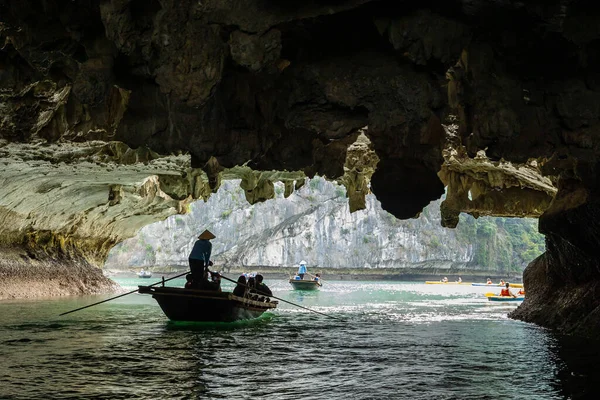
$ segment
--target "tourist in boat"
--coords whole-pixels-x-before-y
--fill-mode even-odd
[[[300,266],[299,266],[297,274],[300,278],[301,279],[303,279],[305,274],[307,273],[306,262],[304,260],[300,262]]]
[[[190,254],[188,259],[192,276],[194,281],[199,284],[203,279],[207,278],[206,272],[209,266],[213,265],[212,261],[210,261],[212,246],[210,240],[216,238],[210,231],[206,230],[198,237]]]
[[[461,277],[458,277],[457,283],[462,283],[462,281]]]
[[[220,292],[222,291],[220,286],[221,282],[221,278],[219,273],[205,270],[203,278],[197,284],[195,280],[193,282],[193,288],[197,288],[201,290],[212,291],[216,291]]]
[[[184,288],[187,289],[192,289],[193,287],[193,278],[191,274],[187,274],[186,277],[186,282]]]
[[[314,278],[314,280],[318,282],[320,285],[320,273],[317,273]]]
[[[506,283],[504,288],[501,291],[500,296],[505,297],[518,297],[514,295],[509,289],[509,283]]]
[[[446,277],[444,277],[441,282],[446,283],[448,282],[448,278]]]
[[[250,276],[248,279],[247,284],[247,290],[248,288],[247,294],[255,293],[255,278],[254,276]]]
[[[505,286],[505,284],[506,284],[504,280],[501,280],[499,284],[501,286]]]
[[[487,278],[487,282],[485,282],[489,285],[493,284],[492,280],[489,278]]]
[[[522,288],[518,291],[517,295],[522,296],[526,295],[525,294],[525,292],[523,288]]]
[[[210,271],[209,272],[211,276],[211,282],[212,290],[215,290],[221,292],[221,276],[218,272],[214,272]]]
[[[268,296],[272,296],[273,295],[271,290],[269,289],[267,285],[263,283],[263,276],[259,274],[255,276],[256,291],[257,293]]]
[[[247,283],[245,275],[241,275],[237,280],[237,284],[233,291],[233,295],[240,297],[244,297],[244,295],[246,291],[246,287]]]

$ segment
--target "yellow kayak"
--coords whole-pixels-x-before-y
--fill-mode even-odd
[[[505,285],[496,284],[492,283],[493,284],[481,283],[472,283],[472,286],[477,286],[496,287],[505,287]],[[513,283],[509,283],[509,287],[516,288],[523,288],[523,284]]]
[[[470,282],[450,282],[432,281],[425,281],[425,284],[438,284],[457,285],[472,285],[472,283]]]
[[[522,288],[524,287],[523,284],[511,283],[509,283],[509,287],[516,288]]]

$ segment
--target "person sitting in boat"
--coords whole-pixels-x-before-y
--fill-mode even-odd
[[[506,284],[504,280],[502,279],[499,284],[501,286],[505,286],[505,284]]]
[[[246,287],[247,283],[245,275],[241,275],[237,280],[237,284],[233,291],[233,295],[240,297],[244,297],[246,291]]]
[[[518,291],[517,295],[520,296],[524,296],[525,294],[525,292],[523,288],[522,288]]]
[[[212,289],[220,292],[222,291],[220,285],[221,287],[221,274],[220,276],[219,272],[215,272],[209,271],[209,272],[211,276],[211,282]]]
[[[300,278],[301,279],[303,279],[305,274],[307,273],[306,262],[307,261],[302,260],[300,263],[297,274]]]
[[[505,297],[516,297],[509,289],[509,283],[506,283],[504,288],[501,291],[500,296]]]
[[[184,288],[186,289],[190,289],[194,288],[193,285],[193,278],[191,274],[187,274],[186,277],[186,282]]]
[[[462,283],[462,281],[461,277],[458,277],[457,283]]]
[[[487,280],[486,284],[490,285],[493,284],[492,280],[489,278],[487,278]]]
[[[210,240],[216,238],[210,231],[206,230],[198,237],[190,254],[188,259],[193,280],[199,285],[206,275],[205,273],[208,267],[214,264],[210,261],[212,246]]]
[[[220,287],[221,280],[219,272],[214,272],[206,270],[203,277],[197,285],[195,279],[193,282],[193,288],[197,288],[201,290],[216,291],[220,292],[222,291]]]
[[[441,282],[446,283],[448,282],[448,278],[446,277],[444,277],[441,281]]]
[[[273,295],[271,290],[269,289],[267,285],[263,283],[263,276],[259,274],[257,274],[255,280],[256,278],[256,284],[255,288],[257,293],[262,295],[271,296]]]
[[[246,296],[249,297],[255,294],[255,278],[254,276],[250,276],[248,279],[247,286]]]

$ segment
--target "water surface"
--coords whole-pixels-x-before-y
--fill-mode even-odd
[[[60,313],[109,297],[103,296],[0,302],[0,399],[201,399],[457,399],[533,399],[594,398],[599,375],[595,368],[599,353],[587,342],[558,337],[534,325],[508,319],[506,315],[516,304],[489,303],[483,294],[490,288],[397,282],[327,281],[319,292],[294,292],[287,282],[270,280],[268,284],[278,297],[341,319],[332,319],[281,302],[278,308],[256,320],[226,324],[170,323],[150,296],[134,294],[61,317]],[[119,283],[130,290],[156,280],[120,279]],[[168,282],[181,287],[183,280]]]

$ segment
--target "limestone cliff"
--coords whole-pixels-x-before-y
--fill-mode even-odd
[[[134,267],[161,271],[166,266],[187,266],[187,258],[199,231],[206,227],[219,236],[213,242],[213,258],[219,269],[248,270],[269,267],[285,268],[289,271],[293,270],[301,259],[307,260],[312,269],[380,270],[387,275],[429,276],[439,274],[485,275],[509,277],[520,276],[526,265],[545,250],[543,236],[537,233],[537,221],[524,219],[482,218],[477,220],[464,213],[458,229],[442,228],[440,217],[440,201],[432,202],[417,219],[402,221],[383,210],[373,194],[367,196],[366,209],[350,214],[344,188],[315,177],[285,200],[283,184],[276,185],[276,199],[250,206],[244,199],[244,192],[233,181],[225,182],[219,192],[206,201],[193,203],[189,215],[171,217],[166,220],[143,228],[135,237],[117,245],[110,253],[105,266],[106,270],[130,270]]]

